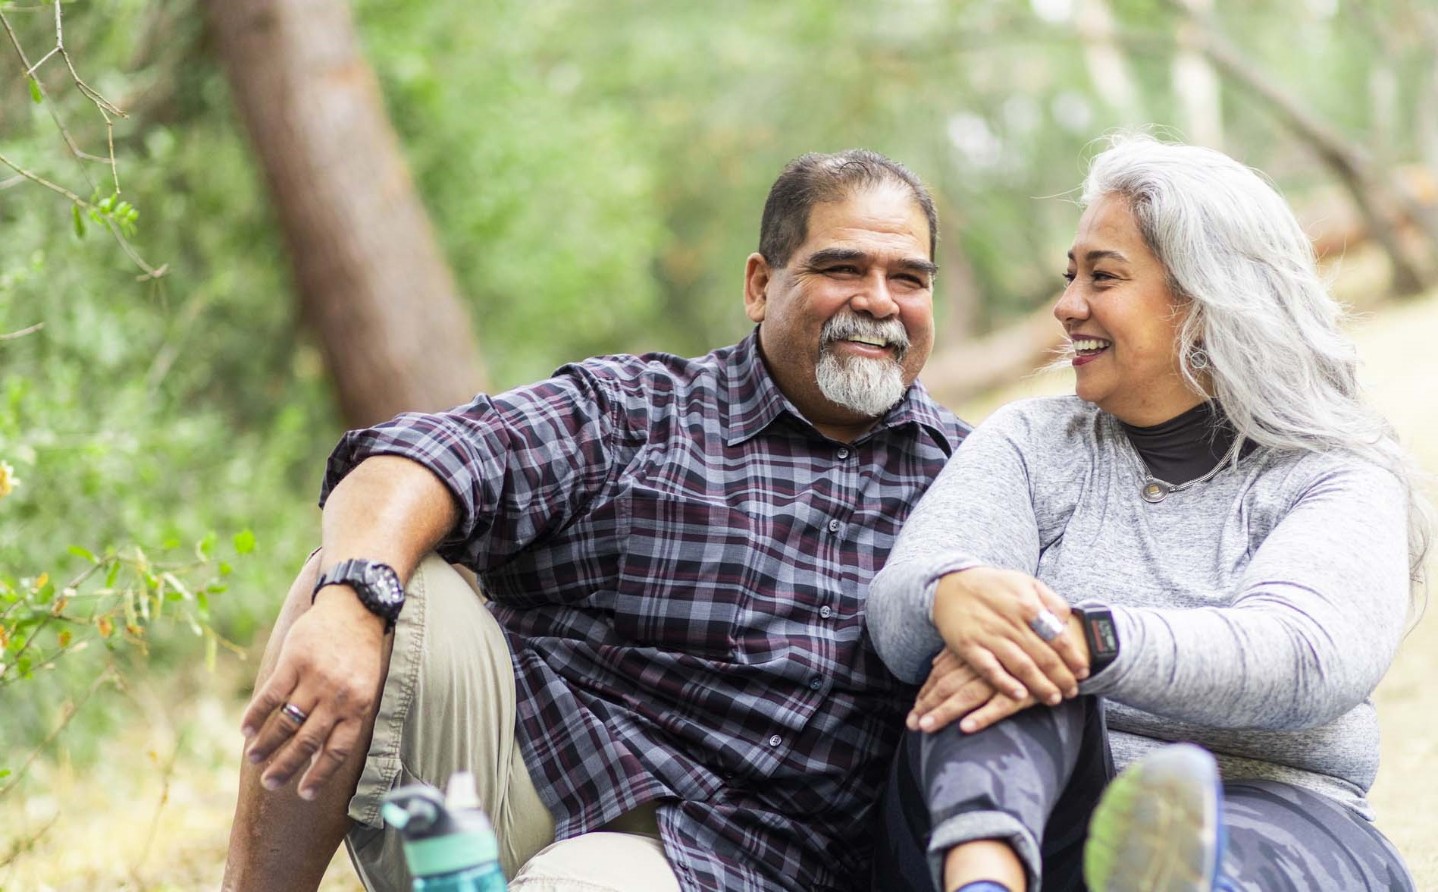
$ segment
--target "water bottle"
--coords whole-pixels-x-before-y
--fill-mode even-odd
[[[413,879],[413,892],[506,892],[506,882],[498,860],[498,842],[491,823],[479,805],[473,775],[468,772],[457,772],[449,779],[445,795],[425,784],[408,785],[392,791],[384,797],[381,812],[384,821],[401,833],[406,861]]]

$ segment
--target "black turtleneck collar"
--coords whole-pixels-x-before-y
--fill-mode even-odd
[[[1214,401],[1205,401],[1175,417],[1154,426],[1138,427],[1119,421],[1136,451],[1155,478],[1175,485],[1199,478],[1214,468],[1221,462],[1233,443],[1235,432]],[[1256,445],[1251,442],[1244,444],[1242,454],[1247,454]]]

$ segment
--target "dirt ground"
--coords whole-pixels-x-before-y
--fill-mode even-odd
[[[81,773],[63,764],[39,767],[35,773],[46,793],[0,804],[0,863],[13,851],[19,855],[0,871],[0,892],[41,892],[45,890],[204,890],[218,887],[233,802],[240,739],[237,729],[242,704],[233,696],[213,693],[177,701],[141,686],[132,690],[139,719],[131,730],[108,746],[100,764]],[[1414,626],[1376,697],[1383,727],[1382,766],[1372,797],[1382,827],[1407,858],[1420,890],[1438,890],[1438,725],[1438,608],[1437,604]],[[1438,327],[1437,293],[1421,301],[1390,308],[1355,327],[1369,390],[1426,467],[1438,473],[1438,350],[1433,343]],[[1068,386],[1061,375],[1032,378],[986,404],[972,406],[965,415],[976,420],[996,401],[1028,393],[1062,391]],[[342,856],[331,865],[324,888],[330,892],[361,889]],[[237,691],[236,680],[248,667],[224,666],[209,690]]]

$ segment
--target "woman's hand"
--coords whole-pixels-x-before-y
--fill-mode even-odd
[[[1041,581],[1025,573],[988,567],[977,567],[943,576],[938,583],[933,609],[933,623],[949,649],[1000,694],[1017,703],[1031,697],[1052,706],[1077,695],[1077,681],[1088,676],[1088,656],[1081,642],[1075,642],[1068,603]],[[1065,630],[1046,643],[1031,627],[1029,623],[1046,610],[1065,625]]]
[[[919,692],[915,705],[906,719],[906,726],[911,730],[921,730],[927,733],[937,732],[959,718],[961,731],[973,734],[1038,702],[1031,696],[1016,700],[999,692],[947,648],[935,657],[930,675]]]

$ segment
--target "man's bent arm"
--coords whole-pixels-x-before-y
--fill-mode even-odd
[[[242,720],[242,729],[250,742],[246,756],[257,763],[269,760],[261,779],[267,789],[277,789],[308,765],[299,787],[301,797],[312,798],[340,765],[357,754],[360,732],[381,691],[385,621],[368,610],[350,586],[330,585],[320,590],[313,607],[298,619],[283,642],[274,671],[255,694]],[[426,467],[400,456],[382,455],[370,457],[356,467],[331,491],[323,512],[322,569],[351,557],[389,563],[406,583],[422,558],[445,538],[459,519],[459,509],[447,487]],[[307,717],[299,725],[275,711],[288,702]]]
[[[346,559],[359,558],[383,562],[394,568],[402,580],[407,582],[423,556],[434,549],[450,532],[460,517],[453,495],[432,471],[411,459],[393,455],[375,455],[361,462],[335,486],[325,503],[322,524],[323,564],[326,568]],[[352,589],[346,586],[330,586],[321,590],[321,597],[333,589],[349,592],[349,599],[359,606]]]

